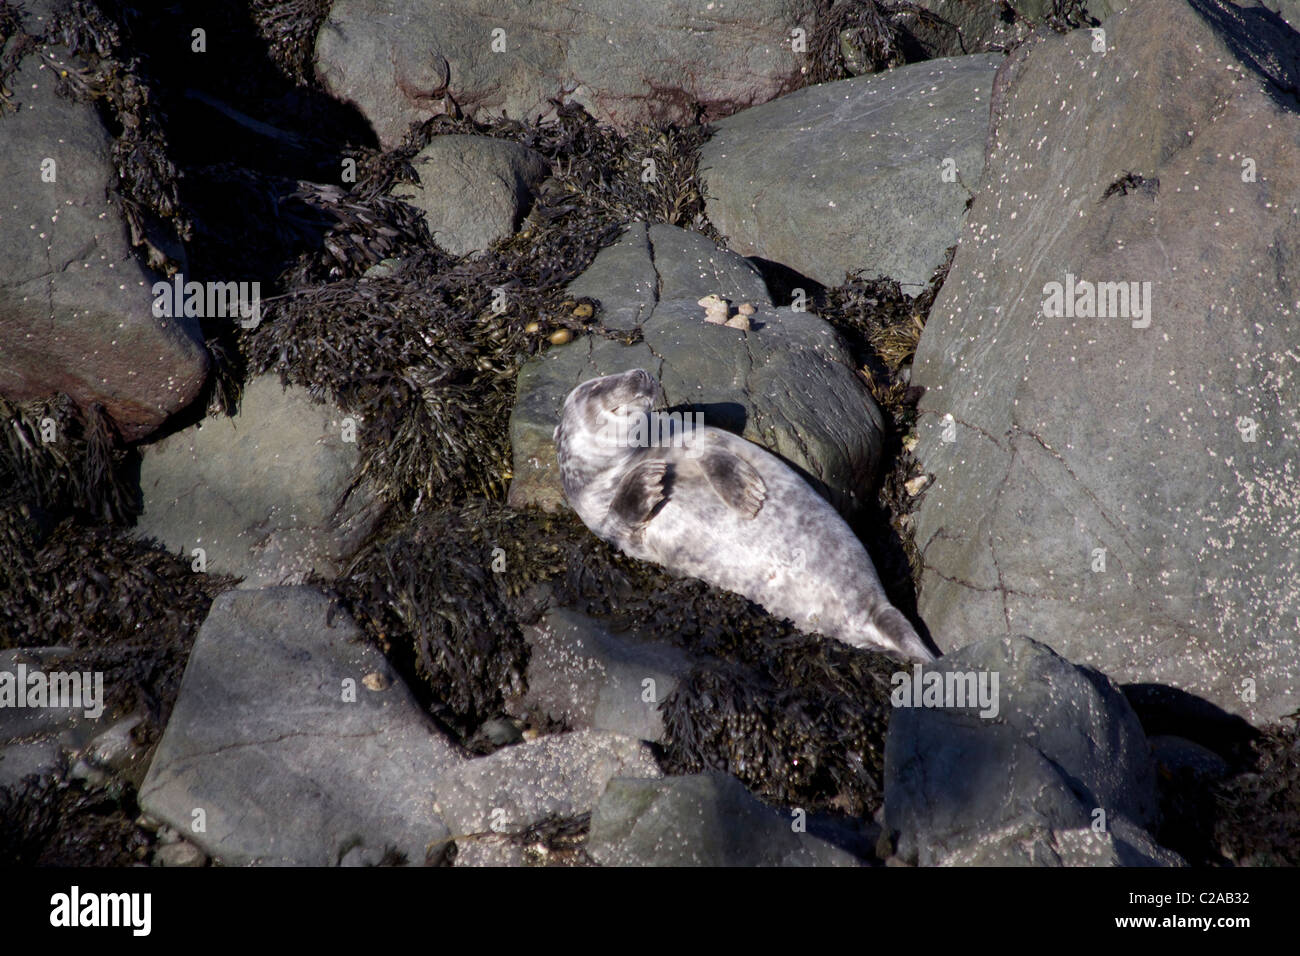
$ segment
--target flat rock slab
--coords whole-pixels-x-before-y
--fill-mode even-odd
[[[218,596],[197,637],[175,707],[139,796],[142,809],[176,829],[222,864],[329,865],[379,861],[391,846],[412,864],[423,864],[427,848],[444,842],[449,832],[432,808],[433,782],[463,760],[432,724],[378,651],[366,644],[355,624],[341,611],[330,614],[330,599],[307,586],[226,592]],[[194,830],[200,810],[206,829]]]
[[[586,852],[603,866],[858,866],[860,862],[850,853],[808,832],[796,832],[792,816],[760,802],[737,779],[721,772],[665,778],[661,780],[612,779],[593,812]]]
[[[569,728],[606,730],[657,743],[663,734],[663,720],[659,708],[691,666],[689,655],[681,648],[658,642],[638,640],[634,635],[612,634],[596,620],[567,609],[549,610],[538,625],[522,629],[531,649],[526,681],[528,690],[512,705],[514,714],[540,714]]]
[[[145,448],[140,472],[144,509],[135,529],[137,536],[155,538],[190,561],[195,548],[203,549],[207,570],[243,576],[243,588],[301,583],[311,570],[331,579],[378,520],[380,507],[364,483],[343,500],[361,458],[357,443],[344,440],[344,413],[331,404],[317,403],[305,388],[283,388],[274,372],[256,378],[247,385],[236,417],[212,417]],[[354,422],[358,442],[366,440],[362,421]]]
[[[517,143],[485,136],[449,135],[436,137],[411,160],[420,175],[420,184],[401,183],[391,193],[424,211],[430,232],[438,246],[459,257],[486,249],[495,241],[513,235],[532,200],[532,189],[550,173],[550,166],[540,154]]]
[[[781,263],[826,286],[838,286],[855,269],[896,279],[910,293],[920,292],[958,239],[968,203],[981,178],[988,127],[990,91],[1000,55],[986,54],[916,63],[883,73],[809,87],[720,121],[701,154],[700,169],[705,185],[708,218],[736,251]],[[947,160],[951,160],[951,182],[943,178]]]
[[[409,3],[404,0],[335,0],[316,38],[315,67],[321,82],[334,96],[357,105],[386,147],[398,144],[410,125],[447,110],[446,94],[467,114],[482,111],[523,119],[553,115],[552,98],[577,102],[598,119],[624,128],[637,123],[694,122],[692,103],[703,104],[706,120],[769,99],[796,84],[807,57],[792,51],[791,30],[799,23],[786,0],[715,0],[709,3],[662,3],[639,0],[575,0],[563,4],[510,0],[462,0],[456,3]],[[647,56],[647,38],[653,38],[654,54]]]
[[[1040,643],[1021,637],[998,637],[971,644],[931,664],[900,672],[909,681],[899,686],[885,744],[885,827],[899,835],[897,853],[903,860],[929,866],[989,854],[999,862],[1047,863],[1052,854],[1016,850],[1014,834],[1033,831],[1051,844],[1054,833],[1090,829],[1095,821],[1121,819],[1146,826],[1156,823],[1158,811],[1154,766],[1142,727],[1122,693],[1102,675],[1078,668]],[[952,697],[917,701],[910,688],[923,687],[927,673],[951,683],[949,675],[965,678],[964,688],[977,687],[989,691],[980,702]],[[1108,857],[1096,846],[1098,860]]]
[[[1124,684],[1169,685],[1260,725],[1300,708],[1296,622],[1300,612],[1300,484],[1294,451],[1300,436],[1300,296],[1296,287],[1300,194],[1300,109],[1285,90],[1300,87],[1300,38],[1268,10],[1208,0],[1147,0],[1106,19],[1107,52],[1094,51],[1089,31],[1042,35],[1020,46],[999,75],[988,169],[955,260],[920,340],[911,382],[923,389],[915,455],[932,480],[916,512],[916,543],[924,557],[918,609],[942,649],[993,633],[1027,633]]]
[[[544,737],[501,749],[490,755],[465,762],[456,769],[440,776],[434,785],[437,810],[455,835],[519,832],[548,818],[571,818],[590,812],[609,780],[614,776],[657,777],[662,775],[648,745],[634,738],[599,731],[580,731]]]
[[[641,329],[644,340],[631,346],[593,335],[550,350],[526,364],[520,372],[510,426],[514,467],[509,501],[514,506],[565,507],[553,440],[566,394],[583,381],[640,367],[659,378],[668,407],[688,413],[702,412],[706,424],[731,430],[787,460],[846,516],[856,514],[866,502],[880,463],[884,429],[882,418],[848,352],[831,326],[810,313],[774,308],[757,270],[740,256],[719,249],[704,236],[669,226],[636,224],[615,244],[601,251],[589,269],[571,283],[568,291],[600,300],[602,321],[613,330]],[[707,323],[698,299],[711,293],[756,306],[753,330],[747,331]]]
[[[16,110],[0,117],[0,181],[7,184],[0,202],[0,371],[0,394],[19,401],[67,394],[84,407],[100,403],[128,441],[142,438],[197,396],[210,363],[195,319],[155,318],[151,312],[153,276],[133,256],[120,201],[113,189],[118,179],[111,157],[112,142],[93,105],[74,102],[55,94],[56,76],[32,53],[8,81]],[[25,27],[39,33],[47,24],[29,16]],[[62,46],[49,52],[72,61]],[[43,179],[43,163],[54,181]]]

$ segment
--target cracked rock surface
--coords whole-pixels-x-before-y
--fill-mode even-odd
[[[842,284],[847,273],[862,268],[870,279],[880,273],[899,282],[910,295],[920,291],[957,241],[969,199],[980,181],[988,126],[990,90],[1000,53],[921,62],[878,74],[809,87],[722,120],[701,152],[700,168],[706,187],[708,217],[737,252],[782,263],[828,287]],[[945,161],[952,160],[950,178],[944,178]]]
[[[54,73],[35,55],[28,55],[9,81],[17,111],[0,117],[0,182],[6,183],[0,202],[0,326],[5,334],[0,356],[0,394],[22,401],[65,393],[81,404],[101,403],[127,440],[142,438],[195,398],[206,377],[209,359],[195,319],[153,317],[152,284],[160,278],[147,271],[130,252],[126,223],[113,187],[118,177],[110,157],[112,141],[92,105],[73,102],[56,94]],[[34,21],[27,26],[38,30],[44,25]]]
[[[514,465],[509,503],[554,509],[564,505],[553,439],[566,394],[583,381],[636,368],[645,369],[660,380],[668,408],[703,413],[705,424],[730,430],[786,459],[847,517],[863,507],[880,462],[884,426],[882,416],[834,329],[810,313],[775,308],[756,269],[740,255],[722,250],[701,235],[670,226],[633,224],[617,243],[601,251],[589,269],[570,284],[570,293],[600,300],[604,325],[615,330],[641,329],[643,341],[629,346],[601,336],[588,336],[549,351],[526,364],[519,374],[517,398],[510,425]],[[756,306],[752,330],[745,331],[707,323],[698,299],[711,293]]]
[[[905,699],[913,706],[896,706],[891,718],[885,754],[885,827],[898,835],[897,854],[903,861],[923,865],[1133,865],[1176,862],[1176,855],[1159,848],[1142,827],[1156,824],[1158,811],[1155,769],[1141,725],[1122,693],[1103,675],[1079,668],[1036,641],[1019,636],[991,637],[948,655],[934,664],[915,667],[905,675],[972,675],[991,692],[973,706],[970,698],[944,700],[941,706],[918,706],[914,695]]]
[[[922,388],[916,456],[933,479],[916,514],[916,544],[924,559],[918,609],[945,651],[991,633],[1026,633],[1121,683],[1170,684],[1258,724],[1276,720],[1300,707],[1297,620],[1300,614],[1300,489],[1294,448],[1300,435],[1300,305],[1291,258],[1300,241],[1300,168],[1294,152],[1300,137],[1300,38],[1268,10],[1212,0],[1147,0],[1106,19],[1108,50],[1095,53],[1088,31],[1036,36],[1016,51],[997,75],[987,171],[951,269],[921,338],[911,381]],[[1135,308],[1105,317],[1048,317],[1047,287],[1069,278],[1096,283],[1150,283],[1149,315]]]
[[[175,708],[140,793],[141,809],[176,829],[223,865],[379,863],[388,847],[404,854],[410,864],[424,863],[428,845],[442,843],[449,833],[432,808],[430,782],[463,760],[429,720],[379,652],[364,642],[356,625],[341,611],[330,613],[330,599],[310,587],[225,592],[217,598],[197,637]]]

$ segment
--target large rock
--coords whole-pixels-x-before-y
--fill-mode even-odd
[[[917,457],[934,478],[916,515],[916,541],[923,558],[920,611],[941,648],[952,648],[989,633],[1024,631],[1119,681],[1171,685],[1256,722],[1276,720],[1300,706],[1295,624],[1300,613],[1300,488],[1293,454],[1300,431],[1300,298],[1293,252],[1300,247],[1300,179],[1298,102],[1300,40],[1271,13],[1213,0],[1145,0],[1105,21],[1110,52],[1094,53],[1088,32],[1042,36],[1020,47],[998,76],[988,170],[951,270],[920,341],[912,381],[923,388]],[[1149,282],[1148,313],[1108,318],[1056,317],[1049,297],[1069,277],[1094,283]]]
[[[810,832],[795,830],[795,817],[759,802],[736,778],[717,772],[657,780],[612,779],[592,814],[587,854],[604,866],[854,866],[860,863],[852,854]]]
[[[971,644],[931,664],[900,673],[908,680],[894,693],[906,693],[891,717],[885,756],[885,826],[899,834],[897,852],[903,860],[928,865],[962,862],[1038,864],[1092,862],[1124,860],[1133,831],[1157,821],[1158,807],[1154,768],[1142,726],[1122,694],[1102,675],[1075,667],[1042,644],[1019,637],[1002,637]],[[973,676],[989,694],[976,704],[958,698],[918,702],[912,686],[924,687],[926,674]],[[1117,830],[1109,824],[1120,818],[1136,825]]]
[[[135,528],[138,535],[157,539],[190,560],[194,549],[203,549],[208,570],[244,576],[243,588],[302,583],[309,571],[332,578],[373,527],[381,509],[367,485],[361,484],[344,500],[361,457],[356,443],[367,440],[362,422],[356,421],[356,442],[344,440],[344,413],[331,404],[317,403],[305,388],[283,388],[274,372],[253,379],[245,389],[238,416],[211,418],[145,448],[140,472],[144,511]]]
[[[706,187],[708,217],[736,251],[778,262],[828,286],[840,285],[848,272],[861,269],[893,278],[913,293],[922,289],[958,238],[967,204],[982,175],[991,86],[1000,56],[982,55],[917,63],[883,73],[810,87],[723,120],[701,153],[700,168]]]
[[[485,249],[495,241],[513,234],[531,201],[533,188],[550,173],[550,166],[539,153],[512,142],[485,136],[447,135],[434,138],[412,161],[421,176],[419,185],[401,184],[393,189],[393,197],[405,200],[425,212],[427,225],[437,244],[458,257]]]
[[[0,394],[22,401],[66,393],[83,406],[102,405],[128,441],[143,437],[196,397],[208,372],[208,356],[195,319],[156,319],[151,312],[153,276],[132,255],[120,201],[113,189],[118,177],[111,158],[112,142],[93,105],[74,102],[55,94],[55,76],[36,54],[29,54],[8,82],[16,112],[0,113],[0,180],[6,184],[0,211]],[[38,32],[47,25],[31,17],[26,28]],[[66,59],[68,51],[55,46],[47,52]]]
[[[336,0],[316,39],[315,60],[318,77],[334,96],[357,104],[386,146],[398,144],[409,125],[446,110],[445,93],[467,112],[485,110],[523,120],[553,113],[552,98],[578,102],[596,117],[622,127],[641,122],[692,122],[692,102],[702,103],[709,118],[768,100],[794,85],[807,58],[792,51],[791,30],[797,23],[786,0],[690,0],[673,3],[585,0],[562,4],[509,0],[464,0],[456,3],[414,4],[400,0]],[[654,38],[654,56],[646,56],[646,37]]]
[[[140,794],[140,806],[225,865],[274,864],[317,866],[380,861],[390,847],[414,864],[423,864],[428,846],[442,843],[449,833],[432,808],[428,790],[435,779],[461,761],[377,651],[365,643],[356,625],[320,592],[304,587],[225,592],[217,598],[197,637],[174,710]],[[194,828],[201,815],[205,829]]]
[[[432,784],[436,810],[457,835],[518,832],[545,820],[575,817],[590,812],[611,778],[618,776],[656,778],[662,775],[648,745],[636,739],[617,734],[593,731],[579,731],[545,737],[499,750],[488,756],[468,761],[454,771],[441,776]]]
[[[881,452],[884,422],[839,338],[826,322],[808,313],[774,308],[757,270],[738,255],[718,249],[703,236],[669,226],[636,224],[614,245],[602,251],[587,271],[570,284],[569,292],[601,300],[603,324],[615,330],[641,329],[644,339],[633,346],[596,335],[552,350],[526,364],[518,377],[518,396],[510,424],[515,475],[510,490],[510,504],[560,508],[564,502],[552,438],[567,392],[585,380],[641,367],[660,379],[667,403],[676,409],[703,413],[706,424],[727,428],[784,458],[846,515],[865,505]],[[707,323],[697,300],[711,292],[756,306],[755,327],[749,332]]]
[[[689,670],[692,661],[684,650],[669,644],[638,640],[635,635],[611,633],[595,620],[568,609],[553,609],[536,625],[522,629],[531,650],[526,678],[527,690],[511,705],[520,716],[543,716],[573,730],[590,728],[615,732],[653,742],[659,741],[663,734],[663,721],[659,707]]]

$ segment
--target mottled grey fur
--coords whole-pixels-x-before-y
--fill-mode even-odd
[[[657,420],[651,410],[659,395],[659,383],[643,370],[586,381],[568,394],[555,436],[562,480],[568,501],[591,531],[630,555],[744,595],[777,616],[790,619],[800,629],[833,637],[853,646],[883,649],[928,662],[935,658],[901,612],[889,603],[867,551],[832,506],[784,462],[760,447],[726,431],[706,426],[675,434],[680,446],[629,443],[637,425]]]

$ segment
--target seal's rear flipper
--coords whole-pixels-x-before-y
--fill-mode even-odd
[[[925,644],[905,616],[894,607],[885,605],[875,612],[868,627],[867,641],[902,654],[906,657],[924,662],[932,662],[937,659],[935,655]]]

